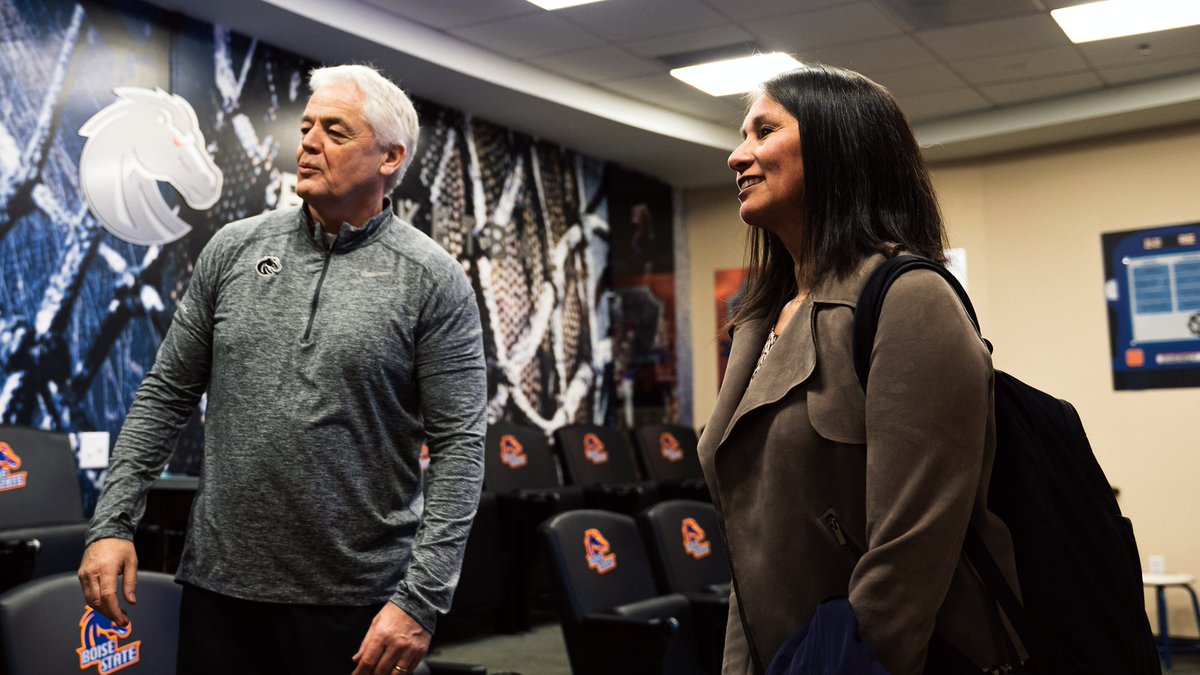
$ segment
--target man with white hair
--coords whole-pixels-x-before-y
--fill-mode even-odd
[[[156,359],[127,415],[89,533],[79,577],[87,603],[122,627],[129,621],[118,600],[135,603],[136,557],[131,541],[151,482],[161,473],[179,431],[203,393],[207,392],[204,462],[177,578],[184,585],[178,673],[403,674],[415,669],[425,653],[438,616],[448,611],[481,486],[486,393],[481,327],[474,294],[462,267],[427,236],[393,215],[389,195],[412,159],[420,131],[413,105],[399,88],[366,65],[313,69],[309,81],[312,92],[301,122],[296,191],[304,205],[228,224],[206,245]],[[432,461],[423,479],[419,458],[423,441]]]

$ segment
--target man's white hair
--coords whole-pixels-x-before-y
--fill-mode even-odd
[[[413,104],[404,91],[374,68],[367,65],[352,64],[315,68],[310,71],[308,81],[310,90],[314,93],[325,86],[341,84],[350,85],[357,89],[363,96],[362,114],[371,127],[380,145],[387,148],[402,146],[406,149],[405,159],[399,171],[391,176],[385,188],[389,194],[401,181],[416,152],[419,135],[419,120]]]

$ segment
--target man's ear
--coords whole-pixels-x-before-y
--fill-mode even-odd
[[[401,169],[407,156],[407,148],[403,145],[397,145],[387,149],[380,165],[380,174],[386,176],[391,176]]]

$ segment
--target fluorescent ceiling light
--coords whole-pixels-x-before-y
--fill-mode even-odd
[[[780,73],[797,68],[804,65],[787,54],[775,52],[725,60],[672,69],[670,75],[713,96],[721,96],[752,91],[766,80]]]
[[[1124,36],[1167,30],[1200,24],[1200,3],[1196,0],[1107,0],[1053,10],[1050,13],[1073,43],[1081,43]]]
[[[574,6],[604,1],[602,0],[526,0],[529,2],[547,10],[555,10]]]

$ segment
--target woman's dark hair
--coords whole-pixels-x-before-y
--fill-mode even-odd
[[[804,172],[801,248],[795,261],[778,237],[760,228],[752,228],[748,251],[750,273],[746,293],[729,324],[773,316],[797,293],[797,275],[807,288],[832,275],[845,276],[864,258],[876,252],[892,254],[895,246],[944,263],[946,236],[938,205],[917,141],[897,102],[886,89],[856,72],[817,63],[776,76],[764,83],[758,96],[768,96],[798,120]]]

